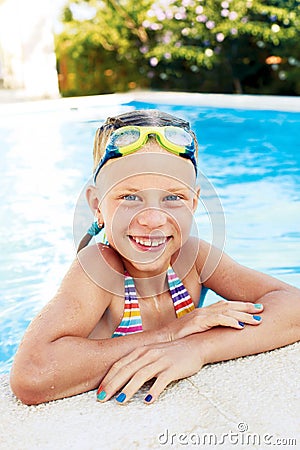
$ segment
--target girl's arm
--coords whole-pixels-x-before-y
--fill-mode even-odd
[[[111,365],[129,352],[138,347],[167,340],[167,335],[163,335],[159,330],[135,334],[121,338],[95,340],[87,338],[100,320],[111,301],[113,295],[96,284],[94,274],[100,273],[113,284],[118,284],[118,268],[110,249],[103,248],[101,254],[105,260],[99,261],[99,252],[96,246],[83,250],[80,261],[76,259],[65,277],[57,294],[50,303],[46,305],[29,326],[20,345],[15,358],[11,373],[11,386],[13,391],[19,399],[28,404],[36,404],[84,392],[97,387]],[[94,273],[90,272],[87,261],[92,262]]]
[[[187,327],[190,323],[190,328],[196,330],[197,326],[201,327],[204,308],[193,311],[182,318],[172,322],[169,328],[169,337],[172,342],[151,345],[127,355],[111,368],[101,384],[106,393],[105,402],[125,385],[123,389],[122,403],[126,403],[146,381],[154,377],[157,379],[146,396],[147,402],[153,402],[171,381],[187,377],[199,371],[204,364],[231,359],[270,350],[293,343],[300,340],[300,293],[298,289],[269,276],[242,266],[236,263],[226,255],[223,255],[213,275],[206,279],[205,285],[229,300],[228,304],[221,302],[220,307],[232,309],[232,304],[242,301],[263,305],[255,315],[260,316],[259,326],[254,327],[248,324],[241,330],[225,327],[216,327],[201,333],[195,331],[186,336],[180,337],[182,326]],[[203,262],[207,256],[208,244],[203,243],[201,255],[202,260],[200,268],[204,267]]]
[[[300,290],[275,278],[243,266],[235,262],[228,255],[223,254],[215,271],[205,282],[206,286],[228,300],[251,302],[263,305],[263,311],[261,315],[261,325],[255,328],[246,326],[238,336],[229,329],[215,328],[204,333],[188,337],[189,341],[197,343],[199,350],[203,356],[205,364],[270,350],[293,343],[300,340]],[[208,244],[202,242],[202,255],[207,254]],[[200,268],[204,268],[202,259],[200,263]]]
[[[27,330],[17,352],[11,373],[11,386],[17,397],[27,404],[35,404],[81,393],[97,387],[113,364],[115,369],[123,357],[134,351],[139,351],[149,345],[159,344],[200,331],[198,320],[191,324],[185,317],[183,321],[173,320],[174,325],[112,339],[90,339],[89,336],[111,303],[112,294],[100,286],[104,284],[118,291],[120,268],[114,258],[111,250],[103,247],[100,254],[95,245],[80,253],[80,261],[76,260],[65,277],[57,294],[33,321]],[[251,316],[255,311],[254,305],[245,305],[236,301],[231,310],[218,314],[224,309],[223,305],[214,306],[203,310],[200,323],[202,332],[219,324],[241,328],[235,315],[240,314],[245,315],[247,323],[255,323]],[[122,273],[120,292],[124,289]]]
[[[116,398],[123,404],[128,402],[146,381],[155,378],[157,379],[145,395],[145,403],[152,403],[157,399],[169,383],[195,374],[206,364],[258,353],[274,349],[300,340],[300,296],[298,290],[292,288],[281,291],[275,291],[259,299],[264,305],[261,324],[257,327],[246,325],[243,330],[235,330],[231,328],[217,327],[202,333],[195,333],[168,343],[152,344],[140,349],[131,352],[113,365],[101,383],[102,388],[105,393],[104,401],[108,400],[122,388],[122,394]]]
[[[171,352],[175,359],[168,372],[167,382],[190,375],[200,369],[203,363],[226,359],[270,349],[299,339],[299,328],[295,326],[299,317],[299,301],[297,313],[293,314],[289,308],[293,298],[297,297],[299,291],[270,277],[265,281],[260,278],[262,274],[249,274],[249,270],[236,265],[236,270],[240,272],[240,279],[237,285],[240,289],[243,284],[249,285],[247,292],[250,302],[268,303],[273,297],[272,291],[289,292],[284,314],[282,316],[282,304],[277,305],[283,320],[282,325],[283,329],[277,341],[272,338],[274,327],[267,331],[267,339],[254,333],[264,325],[265,317],[259,327],[251,327],[247,324],[245,329],[233,330],[219,328],[203,333],[199,333],[219,324],[235,327],[241,318],[241,314],[245,316],[245,323],[256,324],[251,315],[257,311],[252,303],[234,302],[219,305],[200,309],[172,322],[170,326],[114,339],[93,340],[88,338],[110,303],[112,295],[90,279],[91,273],[93,280],[102,270],[104,278],[116,285],[114,278],[118,272],[118,267],[106,274],[107,266],[114,266],[107,256],[108,265],[99,264],[98,254],[90,268],[81,260],[75,262],[66,276],[58,293],[30,325],[18,350],[11,374],[11,385],[14,392],[24,403],[35,404],[81,393],[97,387],[100,381],[107,374],[105,382],[116,376],[117,385],[126,383],[129,369],[136,373],[133,384],[140,379],[140,364],[143,360],[140,356],[152,349],[151,357],[158,360],[168,352],[166,361],[173,361],[169,357]],[[262,283],[260,290],[262,297],[255,295],[248,282],[250,276],[255,284]],[[133,367],[121,368],[127,356],[137,358],[138,364]],[[93,261],[93,256],[89,253],[95,251],[95,246],[80,252],[87,256],[87,261]],[[188,350],[190,365],[175,364],[180,356],[186,358]],[[268,322],[276,326],[273,306],[267,313],[270,317]],[[285,325],[289,316],[293,325],[288,333]],[[219,264],[220,274],[226,274],[225,266]],[[205,283],[218,284],[218,279],[214,278]],[[110,387],[110,396],[119,388]],[[181,367],[179,375],[175,370]],[[142,375],[142,385],[146,381]],[[230,298],[236,297],[233,292]],[[86,275],[85,269],[90,275]]]

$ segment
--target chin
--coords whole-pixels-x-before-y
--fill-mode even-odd
[[[128,241],[117,250],[123,259],[130,274],[132,275],[135,273],[138,277],[138,272],[154,276],[167,270],[170,264],[171,258],[177,251],[179,249],[175,247],[175,243],[173,238],[169,237],[162,245],[148,248],[140,243],[133,242],[133,244],[130,239],[130,246],[128,246]],[[131,269],[132,273],[130,273]]]
[[[154,276],[162,273],[168,269],[170,262],[170,258],[162,258],[160,257],[156,259],[151,261],[135,261],[131,258],[127,260],[127,264],[125,264],[131,268],[132,268],[132,272],[135,272],[135,275],[138,276],[138,273],[143,274],[147,274],[147,276]],[[132,274],[130,275],[134,275],[134,273],[130,273]]]

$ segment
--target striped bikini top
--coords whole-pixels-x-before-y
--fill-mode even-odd
[[[134,282],[133,278],[125,271],[124,278],[125,296],[123,317],[119,325],[116,329],[112,336],[113,337],[123,336],[127,334],[131,334],[143,331],[141,315]],[[167,276],[169,288],[177,318],[179,318],[196,308],[188,292],[181,281],[170,266],[167,272]]]

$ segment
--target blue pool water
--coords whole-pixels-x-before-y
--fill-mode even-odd
[[[122,104],[72,108],[61,110],[33,110],[29,112],[0,113],[0,161],[1,165],[0,192],[1,197],[0,226],[1,245],[0,254],[0,276],[1,286],[0,309],[0,372],[8,371],[15,351],[29,322],[53,295],[75,254],[73,238],[73,215],[78,196],[91,174],[92,160],[92,144],[96,128],[107,116],[137,108],[157,108],[188,119],[196,131],[200,144],[200,158],[199,167],[212,183],[217,191],[225,212],[226,224],[226,251],[235,259],[244,264],[272,275],[300,287],[300,147],[299,143],[300,113],[268,111],[254,111],[130,102]],[[199,225],[199,233],[209,239],[209,222],[200,206],[196,218]],[[209,302],[215,297],[210,293]]]

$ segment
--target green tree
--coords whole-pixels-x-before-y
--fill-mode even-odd
[[[157,43],[149,54],[157,68],[155,73],[159,74],[159,68],[163,69],[163,79],[167,80],[177,76],[182,77],[182,72],[177,71],[180,66],[189,80],[189,85],[197,90],[212,90],[216,92],[271,91],[273,82],[287,80],[289,71],[288,60],[292,61],[299,70],[297,47],[299,51],[298,39],[300,28],[299,1],[215,0],[198,1],[190,0],[159,0],[153,3],[146,29],[155,30]],[[279,56],[276,64],[269,64],[267,58],[273,55]],[[285,64],[285,69],[279,69],[279,62]]]
[[[64,9],[62,20],[64,25],[63,30],[56,38],[56,48],[60,78],[60,84],[64,95],[106,93],[117,91],[123,91],[131,88],[148,86],[148,81],[145,75],[145,68],[148,64],[140,48],[148,39],[147,33],[144,27],[140,25],[146,12],[152,3],[152,0],[143,0],[138,2],[131,0],[124,2],[113,0],[99,1],[95,0],[85,1],[69,1]]]
[[[300,29],[300,0],[271,0],[267,1],[251,0],[142,0],[138,2],[134,0],[78,0],[69,2],[64,11],[64,30],[57,39],[57,50],[59,62],[68,61],[68,65],[73,67],[75,88],[82,93],[109,92],[138,87],[209,92],[232,92],[300,94],[299,78],[300,69],[298,36]]]

